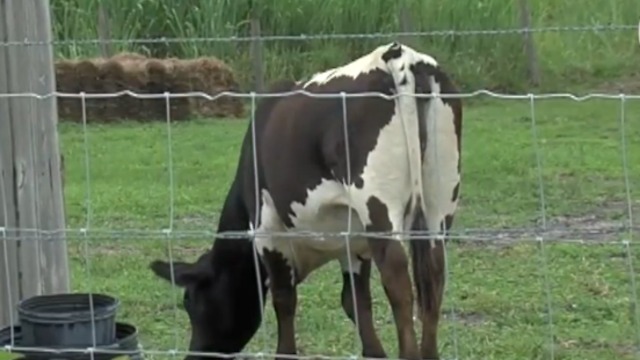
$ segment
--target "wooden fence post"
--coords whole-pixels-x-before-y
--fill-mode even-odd
[[[398,17],[400,32],[406,33],[414,31],[413,23],[409,8],[406,0],[402,0],[399,2]],[[408,36],[399,36],[398,41],[409,46],[414,47],[417,42],[412,37]]]
[[[98,36],[100,40],[100,50],[102,57],[107,58],[111,57],[113,54],[113,48],[112,44],[108,42],[111,38],[110,17],[109,12],[104,0],[101,0],[98,5],[98,13],[97,30]]]
[[[261,8],[260,1],[252,1],[251,8],[250,31],[250,35],[253,39],[251,41],[250,55],[252,60],[253,75],[254,91],[261,92],[264,90],[264,70],[263,47],[263,43],[260,38],[261,34],[261,23],[260,25]]]
[[[527,60],[527,69],[529,80],[531,85],[536,86],[540,85],[541,81],[541,76],[536,49],[532,33],[530,32],[523,33],[523,38],[525,53]],[[531,18],[530,5],[528,0],[519,0],[519,6],[520,20],[521,28],[527,29],[531,29]]]
[[[57,106],[55,96],[40,100],[30,97],[0,98],[0,231],[0,256],[0,326],[8,325],[11,317],[16,322],[15,304],[19,300],[35,295],[68,292],[70,287],[69,283],[66,240],[64,235],[65,223],[57,128]],[[16,0],[0,0],[0,39],[5,39],[9,42],[42,42],[46,45],[39,44],[0,46],[0,94],[29,92],[44,95],[55,91],[55,81],[49,0],[32,1]],[[43,230],[58,230],[50,235],[42,234]]]

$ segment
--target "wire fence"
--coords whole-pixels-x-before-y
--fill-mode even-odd
[[[549,250],[555,244],[570,244],[597,247],[607,246],[622,256],[627,273],[630,303],[635,303],[636,293],[634,261],[635,257],[633,235],[639,228],[633,224],[633,208],[627,144],[626,121],[629,115],[626,109],[630,100],[638,100],[640,95],[622,94],[589,94],[582,96],[567,93],[545,94],[501,94],[486,90],[479,90],[474,92],[454,95],[442,94],[442,98],[484,96],[507,101],[523,101],[528,102],[530,125],[534,139],[532,152],[539,155],[542,151],[536,130],[539,122],[536,110],[544,100],[564,99],[571,103],[600,99],[619,103],[620,155],[624,172],[624,187],[627,209],[624,219],[618,224],[588,228],[582,227],[559,229],[547,225],[545,189],[542,175],[545,170],[539,158],[535,164],[538,182],[538,200],[542,220],[538,226],[529,228],[477,229],[464,228],[451,230],[449,239],[473,244],[494,245],[512,245],[516,243],[531,243],[537,253],[538,273],[543,288],[548,337],[549,357],[554,359],[554,349],[559,348],[554,334],[558,331],[554,324],[551,280],[553,276]],[[172,249],[178,244],[177,240],[198,238],[208,241],[225,238],[239,238],[246,239],[248,235],[260,236],[261,232],[247,231],[237,232],[185,231],[174,229],[176,182],[173,168],[175,164],[172,135],[171,100],[184,97],[201,97],[211,100],[224,96],[250,98],[253,105],[262,97],[286,97],[296,94],[303,94],[310,97],[346,99],[350,98],[375,97],[390,100],[407,94],[386,95],[381,93],[337,94],[320,94],[304,91],[294,91],[266,94],[225,92],[213,96],[202,93],[191,93],[139,94],[128,90],[119,93],[103,94],[79,94],[57,93],[41,95],[32,93],[10,94],[0,94],[0,98],[30,98],[69,97],[80,99],[86,112],[86,99],[94,98],[106,99],[121,96],[129,96],[147,99],[164,99],[166,103],[166,169],[168,173],[168,191],[169,195],[167,227],[158,229],[137,229],[95,228],[92,223],[93,208],[91,167],[100,166],[92,160],[86,113],[83,117],[82,132],[86,187],[84,205],[86,213],[86,224],[83,228],[51,230],[0,228],[0,236],[5,247],[12,241],[21,240],[55,241],[64,238],[82,243],[86,282],[90,292],[99,280],[94,278],[91,268],[95,266],[95,260],[90,260],[92,250],[98,243],[116,239],[125,239],[129,244],[144,240],[156,241],[161,239],[167,243],[166,255],[171,264],[175,260]],[[274,333],[268,329],[255,338],[261,343],[261,351],[237,354],[203,353],[180,350],[181,338],[180,332],[174,327],[171,348],[167,350],[153,349],[141,349],[144,355],[155,357],[163,356],[215,356],[225,358],[235,356],[260,358],[276,356],[268,350],[274,345]],[[459,313],[454,292],[446,295],[448,306],[446,319],[448,340],[446,342],[447,358],[458,359],[462,356],[460,333],[463,325],[455,322]],[[97,346],[87,348],[73,349],[23,347],[13,342],[3,348],[7,351],[20,352],[77,353],[86,354],[92,358],[98,354],[132,354],[124,350],[104,349]],[[392,237],[398,233],[372,233],[340,232],[336,233],[286,232],[269,234],[285,238],[290,237],[369,236]],[[297,355],[295,358],[350,359],[359,355],[355,345],[355,351],[345,357],[322,354]],[[171,308],[174,320],[181,318],[178,301],[173,298]],[[430,233],[417,231],[406,231],[402,235],[421,238],[426,237]],[[448,273],[448,281],[454,283],[460,282],[455,273]],[[628,320],[638,324],[638,315],[631,314]],[[417,97],[430,98],[432,94],[408,94]],[[172,288],[179,288],[173,281]],[[294,358],[285,354],[282,358]],[[584,250],[584,254],[589,254],[589,250]],[[467,183],[474,180],[466,178]]]
[[[486,96],[494,100],[527,102],[526,118],[530,121],[532,152],[535,158],[536,199],[540,221],[536,226],[508,226],[496,229],[463,227],[451,230],[448,234],[454,254],[447,255],[447,291],[445,298],[443,329],[445,358],[458,359],[490,356],[491,332],[500,333],[494,323],[479,331],[463,319],[466,308],[478,303],[466,303],[461,294],[475,284],[487,294],[493,291],[488,283],[473,283],[479,279],[468,271],[470,266],[483,267],[466,253],[462,245],[505,245],[524,244],[532,249],[514,261],[532,260],[533,266],[521,265],[534,273],[523,274],[512,268],[500,275],[507,279],[504,283],[493,277],[501,286],[512,286],[520,280],[538,281],[539,297],[531,307],[508,309],[529,314],[516,320],[522,322],[537,317],[534,332],[526,332],[543,350],[529,350],[552,359],[561,357],[563,351],[571,347],[566,338],[582,336],[578,332],[569,334],[567,312],[581,312],[584,317],[590,318],[589,311],[601,310],[602,306],[628,307],[623,315],[610,316],[623,322],[624,333],[605,334],[605,345],[597,344],[591,346],[628,347],[624,349],[609,349],[618,355],[631,356],[638,353],[640,330],[640,317],[637,308],[636,268],[637,254],[635,236],[639,230],[633,219],[633,164],[629,159],[629,136],[630,102],[640,99],[640,95],[595,93],[580,95],[569,93],[518,94],[497,92],[484,89],[455,95],[439,94],[441,98],[471,98]],[[247,100],[254,106],[258,100],[268,97],[285,97],[300,93],[310,97],[347,99],[359,97],[376,97],[389,100],[408,94],[387,95],[376,93],[346,94],[320,94],[301,91],[274,93],[223,91],[214,95],[198,92],[152,94],[127,91],[111,93],[75,93],[55,92],[47,94],[25,93],[0,94],[0,99],[30,99],[73,98],[81,102],[83,111],[80,136],[75,141],[81,141],[83,171],[85,187],[83,204],[85,223],[82,227],[52,230],[0,227],[0,238],[4,247],[5,264],[9,263],[8,247],[11,242],[33,240],[54,242],[65,239],[79,244],[79,266],[76,270],[88,292],[109,288],[97,274],[102,266],[91,255],[97,251],[101,243],[126,240],[129,245],[147,240],[154,243],[166,241],[166,255],[170,263],[177,261],[174,250],[182,240],[199,239],[208,246],[215,239],[231,238],[246,239],[248,235],[261,236],[259,231],[221,232],[206,230],[182,230],[175,227],[177,195],[176,165],[173,134],[175,125],[170,112],[172,99],[199,98],[214,101],[223,97],[235,97]],[[130,229],[113,226],[101,228],[94,225],[96,188],[92,185],[96,178],[91,171],[99,166],[92,151],[86,107],[87,99],[111,99],[123,96],[146,100],[159,99],[166,101],[164,150],[166,155],[162,162],[167,172],[168,216],[164,227],[149,229]],[[580,226],[554,227],[547,212],[548,204],[543,151],[540,146],[538,109],[545,100],[564,100],[563,106],[579,106],[573,103],[601,100],[617,102],[619,111],[615,124],[620,129],[618,138],[620,165],[622,172],[624,212],[619,221],[592,227]],[[613,24],[607,25],[504,29],[353,34],[314,34],[205,38],[89,39],[41,42],[31,40],[0,42],[0,47],[49,44],[66,45],[113,43],[133,44],[201,42],[302,41],[318,39],[369,39],[405,37],[498,35],[551,32],[620,31],[637,31],[638,25]],[[173,296],[146,294],[155,301],[161,300],[169,309],[150,311],[146,316],[167,317],[172,325],[161,330],[165,335],[148,332],[144,341],[151,341],[155,348],[140,348],[140,353],[153,358],[182,356],[263,358],[277,356],[273,352],[276,335],[274,325],[265,320],[251,347],[254,351],[237,354],[207,353],[181,350],[184,336],[178,325],[187,323],[176,296],[178,287],[172,277],[171,286]],[[611,296],[609,300],[579,303],[584,309],[565,310],[567,293],[576,289],[558,281],[577,278],[580,274],[565,275],[558,270],[563,266],[569,266],[570,272],[591,271],[588,267],[572,266],[568,262],[584,263],[583,256],[597,259],[584,264],[596,265],[612,288],[605,294],[591,294],[595,298]],[[10,344],[4,345],[4,350],[11,352],[85,354],[92,359],[98,354],[131,355],[131,351],[99,348],[95,343],[93,347],[69,349],[19,346],[10,327]],[[422,231],[363,233],[342,231],[335,233],[301,232],[269,233],[279,237],[339,237],[368,236],[391,237],[400,235],[423,238],[433,234]],[[360,357],[357,331],[351,339],[354,345],[340,345],[340,350],[352,348],[347,355],[331,355],[316,353],[297,356],[277,354],[281,358],[320,359],[351,359]],[[489,345],[464,345],[475,337],[485,336]],[[507,296],[508,301],[519,302],[528,294]],[[337,349],[323,343],[327,353],[340,353]],[[10,270],[6,268],[6,288],[10,290]],[[490,260],[485,259],[483,271],[491,271]],[[578,249],[577,254],[565,249],[565,244]],[[304,309],[298,317],[303,318],[311,312]],[[385,339],[392,343],[394,334],[388,333]],[[329,307],[324,306],[322,316],[328,316]],[[465,183],[473,182],[472,178],[463,175]],[[261,299],[261,308],[265,309],[266,299]],[[343,330],[349,326],[343,324],[335,327]],[[607,256],[621,260],[601,260]],[[165,349],[159,349],[159,342],[165,343]],[[429,98],[429,94],[410,96]],[[141,333],[145,333],[140,315]],[[3,214],[9,213],[5,202]],[[161,341],[152,341],[153,337],[160,337]],[[465,125],[474,120],[465,118]],[[609,332],[612,327],[602,325]],[[10,300],[14,295],[5,293]],[[270,319],[265,311],[263,318]],[[561,260],[565,255],[571,260]],[[524,287],[523,293],[532,289]],[[117,260],[126,260],[126,255]]]

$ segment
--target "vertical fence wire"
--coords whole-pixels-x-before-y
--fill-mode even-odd
[[[0,227],[0,239],[3,243],[3,260],[5,265],[6,281],[5,283],[6,287],[7,304],[13,304],[13,299],[12,280],[10,275],[10,271],[8,249],[8,239],[6,233],[6,226],[8,223],[7,207],[5,202],[3,205],[4,209],[4,222],[5,226]],[[10,341],[10,348],[15,347],[15,331],[14,327],[15,323],[14,314],[13,310],[8,311],[10,328],[9,333],[11,338]],[[0,174],[0,189],[3,193],[2,198],[6,199],[5,195],[6,195],[4,180],[2,174]]]
[[[87,278],[87,282],[89,289],[89,302],[91,317],[91,328],[92,346],[90,350],[90,359],[94,360],[94,350],[97,346],[97,342],[95,316],[95,310],[93,298],[93,284],[91,268],[91,260],[90,241],[88,232],[91,225],[91,193],[90,170],[90,160],[89,141],[87,125],[87,113],[86,96],[85,92],[81,92],[81,103],[82,119],[84,158],[85,168],[85,206],[86,210],[85,217],[85,225],[81,232],[83,238],[85,265],[85,271]]]
[[[255,241],[255,231],[257,231],[261,224],[260,186],[259,182],[257,144],[256,121],[256,109],[257,105],[256,94],[253,90],[250,95],[251,101],[251,117],[250,122],[252,141],[252,153],[254,177],[255,207],[255,216],[251,226],[250,232],[253,237],[248,240],[251,241],[257,280],[256,284],[258,292],[261,320],[265,322],[265,303],[264,294],[261,288],[267,284],[262,283],[262,278],[260,260]],[[262,341],[262,353],[267,353],[268,341],[268,337],[265,331],[262,331],[263,338]],[[266,274],[264,279],[267,279]]]
[[[630,311],[635,335],[635,352],[636,358],[640,358],[640,352],[638,348],[640,345],[640,315],[638,310],[637,301],[638,297],[637,290],[637,284],[635,271],[633,261],[633,252],[632,252],[629,240],[624,240],[623,243],[627,261],[627,267],[629,272],[630,288]]]
[[[171,295],[174,319],[174,323],[178,325],[179,313],[175,290],[179,288],[176,285],[173,252],[173,245],[174,215],[175,199],[174,194],[175,190],[174,183],[173,154],[172,144],[171,105],[171,98],[169,92],[165,92],[165,114],[166,118],[167,144],[167,168],[169,181],[169,218],[168,227],[164,230],[167,240],[167,252],[169,260],[170,270],[172,297]],[[173,347],[170,351],[172,358],[176,357],[180,341],[178,326],[174,326],[174,343]]]
[[[631,182],[629,172],[628,153],[628,149],[626,129],[626,105],[627,103],[625,94],[620,94],[619,124],[620,128],[620,146],[625,188],[625,192],[627,205],[627,221],[628,231],[626,237],[623,241],[624,251],[626,255],[628,271],[629,271],[630,291],[630,315],[634,330],[636,351],[634,351],[637,359],[640,359],[640,351],[637,350],[640,345],[640,315],[638,311],[637,298],[638,300],[637,292],[635,271],[633,261],[633,253],[630,245],[633,241],[633,201],[631,189]]]
[[[449,253],[447,249],[447,243],[446,238],[449,232],[446,227],[444,220],[440,223],[441,228],[436,231],[436,234],[442,232],[441,244],[443,253],[444,278],[443,295],[443,301],[446,294],[451,304],[450,312],[452,328],[454,359],[459,359],[459,345],[457,327],[457,311],[455,297],[452,293],[452,287],[450,283],[453,271],[449,259]],[[430,100],[429,113],[432,113],[435,108],[435,100],[441,100],[440,91],[435,92],[432,85]],[[441,157],[437,152],[439,147],[437,144],[438,140],[438,136],[431,136],[431,139],[427,133],[427,138],[435,142],[434,148],[436,152],[435,157],[436,161],[435,168],[440,168],[439,161]],[[441,126],[440,121],[436,115],[430,114],[431,118],[426,120],[432,122],[433,127]],[[442,179],[442,173],[438,171],[438,188],[441,189]],[[434,85],[436,80],[433,79]],[[431,229],[430,232],[435,230]]]
[[[169,200],[168,231],[173,232],[174,228],[175,206],[175,191],[174,176],[173,157],[172,138],[171,97],[169,92],[165,92],[165,108],[167,132],[167,166],[169,185]]]
[[[345,146],[346,168],[346,178],[348,202],[347,229],[345,236],[345,245],[347,256],[347,261],[354,312],[354,321],[356,338],[355,338],[354,345],[357,349],[358,340],[360,337],[360,321],[358,313],[357,298],[353,266],[351,246],[350,242],[351,238],[353,217],[352,214],[353,210],[352,191],[351,156],[350,150],[348,114],[346,96],[345,92],[341,92],[340,94],[342,109],[342,115],[343,133]],[[354,355],[358,353],[357,350]]]
[[[535,98],[534,94],[529,94],[529,102],[532,133],[532,140],[535,154],[538,183],[540,210],[543,231],[547,230],[546,200],[545,195],[544,178],[543,163],[538,133]],[[540,254],[542,285],[546,299],[547,315],[549,334],[549,354],[551,360],[555,359],[555,343],[552,301],[550,278],[547,255],[544,236],[537,236],[536,239],[539,245]]]
[[[8,202],[6,186],[3,169],[7,170],[4,166],[2,156],[0,156],[0,190],[1,194],[0,198],[5,199],[2,205],[3,209],[3,225],[0,229],[0,239],[3,245],[3,252],[4,270],[6,274],[5,284],[7,300],[6,304],[10,306],[13,302],[13,294],[11,274],[9,262],[9,251],[7,229],[9,227]],[[12,309],[8,312],[9,316],[10,330],[9,329],[10,339],[9,350],[15,346],[15,331],[14,327],[15,323],[14,312]]]
[[[628,236],[628,240],[632,242],[633,232],[633,203],[631,189],[631,182],[629,173],[628,154],[628,150],[626,130],[626,98],[625,94],[621,94],[620,99],[620,117],[619,121],[620,125],[621,147],[621,155],[624,178],[625,191],[627,206]]]
[[[42,264],[44,263],[42,259],[43,255],[43,234],[39,231],[35,231],[34,234],[33,239],[29,239],[28,232],[27,230],[24,243],[30,241],[34,242],[35,251],[39,281],[37,292],[38,293],[44,292],[44,270]],[[34,177],[33,181],[30,181],[31,189],[33,191],[33,195],[36,199],[40,199],[40,190],[38,182],[35,178],[35,169],[33,174],[28,174],[28,168],[23,167],[25,178],[32,176]],[[29,160],[33,163],[34,167],[41,163],[37,155],[36,142],[34,141],[30,143]],[[28,126],[28,136],[34,138],[37,136],[36,131],[33,126]],[[35,98],[33,104],[28,104],[36,108],[41,104],[37,103],[43,100]],[[40,224],[36,217],[35,224],[36,228],[40,226]],[[29,103],[29,98],[24,99],[25,104]],[[37,110],[31,110],[35,113]]]

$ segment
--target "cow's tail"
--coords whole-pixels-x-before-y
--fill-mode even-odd
[[[433,297],[428,295],[436,293],[433,288],[435,282],[431,280],[434,275],[433,267],[428,255],[431,253],[431,245],[423,236],[415,237],[409,241],[409,246],[417,304],[419,312],[424,312],[437,307],[433,301]],[[411,230],[426,229],[424,214],[419,210],[412,227]]]
[[[420,132],[419,121],[426,121],[427,132],[429,133],[429,127],[434,125],[438,116],[437,109],[433,101],[429,101],[429,105],[424,120],[418,116],[416,97],[398,96],[396,104],[402,124],[407,153],[412,190],[411,204],[412,208],[418,207],[411,229],[416,230],[427,230],[440,233],[442,229],[430,229],[427,217],[427,210],[423,182],[424,173],[421,159],[420,146]],[[446,252],[443,257],[437,256],[438,252],[432,235],[428,235],[430,242],[424,241],[424,235],[409,240],[409,250],[411,255],[414,279],[420,311],[439,308],[439,300],[435,295],[438,291],[432,287],[440,285],[436,278],[441,275],[437,271],[446,271]],[[405,80],[409,66],[400,66],[392,71],[398,93],[407,90],[415,90],[415,83],[409,85]],[[431,90],[434,95],[440,95],[440,87],[436,86],[434,77],[430,75]],[[443,266],[438,266],[440,261],[444,262]],[[395,43],[392,47],[402,46]]]
[[[432,228],[434,224],[429,224],[427,217],[428,211],[424,194],[423,180],[424,174],[421,162],[419,168],[420,187],[418,194],[419,206],[411,227],[412,231],[421,231],[428,230],[428,235],[413,236],[409,241],[409,246],[416,294],[419,311],[433,311],[439,309],[442,300],[437,294],[445,289],[435,289],[440,286],[446,286],[447,262],[446,248],[443,239],[436,245],[435,237],[442,236],[444,228]],[[434,101],[430,100],[424,119],[417,120],[426,122],[425,126],[427,133],[436,134],[434,127],[438,116],[437,110],[438,106],[434,105]],[[436,86],[434,76],[429,76],[431,93],[436,96],[440,95],[440,87]],[[436,247],[442,245],[442,254]],[[444,277],[444,284],[437,279]],[[441,222],[438,226],[445,226]]]

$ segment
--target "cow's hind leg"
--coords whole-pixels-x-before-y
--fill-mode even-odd
[[[371,259],[363,259],[353,256],[351,261],[354,272],[350,273],[347,259],[340,260],[343,278],[343,286],[341,296],[341,303],[344,310],[350,320],[359,327],[358,330],[362,345],[362,356],[368,358],[387,358],[386,354],[378,337],[375,330],[372,313],[372,305],[370,287]],[[354,294],[352,291],[352,284],[355,291],[356,304],[354,309]],[[358,323],[356,324],[356,314]],[[353,276],[353,285],[351,280]]]
[[[410,241],[414,279],[418,302],[420,318],[422,323],[421,352],[422,359],[439,359],[437,336],[445,282],[446,268],[445,237],[452,224],[453,216],[447,216],[440,222],[428,216],[428,225],[424,218],[420,209],[412,226],[412,230],[426,231],[436,231],[435,236],[430,236],[431,239],[435,238],[434,247],[427,238],[416,238]]]
[[[397,330],[399,346],[399,354],[401,358],[412,360],[420,358],[413,321],[413,294],[409,271],[409,263],[407,255],[400,241],[373,236],[368,239],[373,258],[379,270],[383,287],[390,303]],[[370,223],[366,230],[372,232],[399,232],[403,230],[403,222],[402,213],[398,216],[392,215],[386,205],[376,197],[372,196],[367,201]]]

